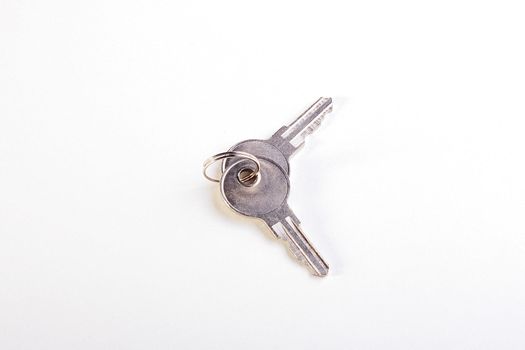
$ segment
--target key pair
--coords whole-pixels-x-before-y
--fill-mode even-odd
[[[289,177],[290,167],[289,162],[291,157],[303,146],[306,137],[312,133],[318,128],[326,114],[332,111],[332,98],[320,98],[294,121],[290,125],[281,127],[273,136],[266,140],[260,140],[252,139],[243,141],[231,147],[229,151],[213,156],[204,163],[204,176],[213,181],[219,182],[222,196],[226,204],[235,211],[241,214],[263,220],[268,226],[276,237],[286,242],[293,255],[301,262],[305,264],[314,275],[323,277],[327,275],[329,267],[302,231],[299,220],[288,205],[287,201],[290,189],[290,182]],[[209,177],[206,172],[207,168],[217,160],[223,160],[221,180]]]

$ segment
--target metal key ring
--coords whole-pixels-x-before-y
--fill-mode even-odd
[[[227,152],[219,153],[209,158],[204,162],[203,167],[203,174],[205,178],[213,182],[220,182],[220,179],[216,179],[208,176],[207,171],[208,167],[217,161],[229,158],[233,158],[236,157],[241,158],[248,159],[254,162],[257,168],[249,175],[241,179],[239,179],[242,183],[250,180],[258,176],[260,172],[260,163],[257,157],[249,153],[238,151],[229,151]]]

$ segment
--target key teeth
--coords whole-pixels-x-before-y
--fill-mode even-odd
[[[323,97],[318,100],[291,124],[288,127],[281,135],[283,139],[287,140],[293,147],[297,148],[303,144],[306,137],[318,129],[326,116],[326,115],[332,111],[333,107],[331,98],[323,98]]]
[[[320,262],[319,266],[316,268],[312,263],[308,261],[306,256],[302,253],[300,249],[293,241],[293,239],[290,234],[293,232],[297,232],[307,244],[311,246],[307,238],[301,230],[297,219],[293,219],[289,217],[283,222],[278,222],[274,224],[269,224],[269,226],[277,237],[284,242],[290,255],[301,264],[308,268],[308,269],[314,276],[323,277],[327,275],[329,267],[319,255],[315,252]]]
[[[330,107],[327,111],[316,119],[309,125],[304,133],[307,135],[309,135],[311,134],[319,128],[326,116],[332,109],[332,107]]]
[[[286,246],[288,247],[289,252],[291,252],[296,259],[297,260],[303,263],[306,263],[306,261],[304,257],[300,252],[299,249],[288,240],[283,240],[286,242]]]
[[[329,269],[328,264],[326,270],[323,270],[318,272],[316,271],[309,265],[304,257],[295,246],[289,240],[281,238],[283,240],[284,240],[288,251],[299,263],[303,265],[309,270],[312,275],[320,277],[324,277],[327,276]]]
[[[330,106],[317,118],[313,120],[313,122],[309,125],[307,129],[307,133],[308,135],[312,133],[319,128],[322,123],[327,115],[328,113],[332,112],[333,108],[331,97],[326,99],[330,101]]]

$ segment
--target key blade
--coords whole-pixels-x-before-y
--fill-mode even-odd
[[[327,113],[332,112],[332,98],[321,97],[311,106],[304,112],[293,122],[285,128],[283,132],[279,135],[281,138],[286,140],[296,148],[302,144],[307,136],[314,132],[320,125]]]
[[[320,277],[324,277],[328,274],[329,268],[328,264],[323,259],[308,239],[302,230],[299,223],[288,215],[286,218],[270,226],[275,235],[284,240],[288,243],[290,249],[297,259],[307,265],[313,274]]]

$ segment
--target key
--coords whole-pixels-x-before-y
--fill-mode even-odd
[[[289,126],[283,127],[276,132],[268,141],[281,151],[288,160],[304,143],[306,137],[314,132],[320,125],[326,114],[332,111],[332,99],[321,97],[295,120]]]
[[[304,144],[306,137],[314,132],[320,125],[327,113],[332,111],[332,98],[321,97],[311,106],[305,111],[293,122],[290,125],[281,127],[272,137],[266,140],[251,139],[243,141],[233,146],[229,151],[241,151],[249,153],[259,158],[269,159],[275,162],[289,174],[290,169],[289,164],[290,159]],[[236,157],[232,159],[228,159],[223,162],[223,170],[238,160]]]
[[[259,158],[260,166],[260,172],[255,183],[248,185],[241,182],[239,174],[247,170],[254,171],[254,164],[249,160],[241,159],[229,166],[222,175],[220,185],[222,195],[226,203],[235,211],[241,214],[263,220],[268,226],[276,237],[286,242],[291,252],[298,260],[306,265],[314,275],[322,277],[327,275],[329,267],[305,235],[300,226],[300,222],[287,203],[290,187],[288,175],[277,163],[267,159]]]

